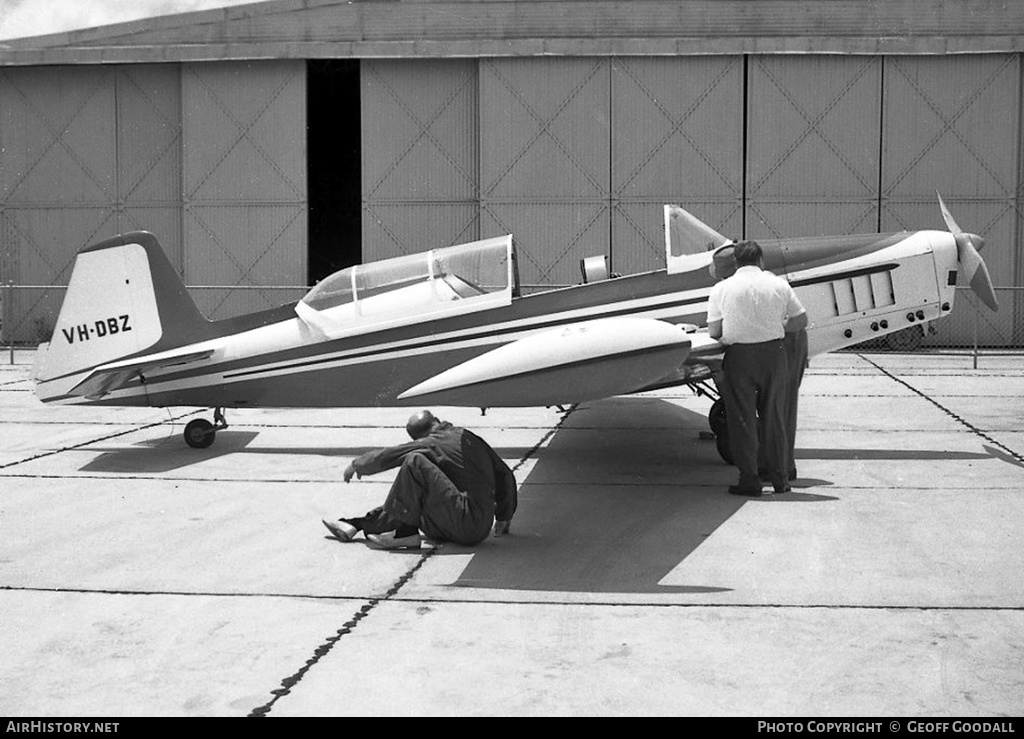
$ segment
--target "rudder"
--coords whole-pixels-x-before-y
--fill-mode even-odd
[[[133,231],[79,250],[55,328],[48,346],[40,346],[34,373],[39,397],[44,400],[61,395],[83,372],[112,361],[129,358],[144,352],[161,351],[202,339],[209,323],[201,314],[153,234]]]

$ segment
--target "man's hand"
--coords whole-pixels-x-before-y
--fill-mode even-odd
[[[493,535],[497,537],[509,534],[510,525],[510,521],[505,521],[495,520],[493,531]]]
[[[343,476],[344,482],[349,483],[354,475],[356,475],[356,471],[353,465],[350,463],[344,471]]]

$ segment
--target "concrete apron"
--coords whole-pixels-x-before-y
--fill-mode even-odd
[[[0,714],[9,715],[776,715],[1020,715],[1024,706],[1024,584],[1021,540],[1024,364],[1019,357],[994,359],[975,372],[968,357],[842,354],[814,359],[803,388],[797,458],[800,477],[793,493],[749,501],[724,492],[735,477],[702,434],[709,402],[683,389],[583,404],[564,417],[552,409],[434,409],[440,416],[479,431],[517,471],[521,502],[511,536],[479,545],[394,554],[331,539],[318,519],[362,512],[385,497],[391,473],[342,484],[339,473],[356,453],[401,439],[408,410],[236,411],[210,450],[188,450],[179,435],[192,410],[50,408],[39,405],[30,394],[28,355],[0,369],[0,587]]]

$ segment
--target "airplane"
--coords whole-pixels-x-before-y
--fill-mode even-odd
[[[723,460],[730,461],[723,405],[715,383],[724,347],[708,335],[706,317],[709,291],[728,264],[729,239],[678,205],[664,209],[666,268],[629,276],[610,275],[604,255],[581,259],[582,283],[529,294],[520,291],[511,234],[346,268],[317,283],[298,303],[217,321],[204,318],[152,233],[125,233],[80,250],[51,340],[39,346],[33,371],[36,396],[45,403],[214,408],[214,421],[196,418],[184,427],[184,440],[192,448],[210,447],[218,431],[227,428],[224,408],[286,407],[298,408],[450,405],[481,408],[539,406],[559,408],[589,400],[684,385],[714,401],[707,417]],[[952,312],[956,285],[966,283],[988,308],[999,309],[989,272],[979,253],[985,240],[960,229],[937,192],[946,230],[761,240],[765,268],[789,280],[807,311],[809,355],[821,354],[940,318]]]

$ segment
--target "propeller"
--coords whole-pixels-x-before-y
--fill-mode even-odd
[[[998,303],[987,267],[979,253],[985,242],[981,236],[962,231],[953,218],[942,199],[941,194],[936,191],[944,220],[956,243],[959,262],[971,289],[984,304],[994,311],[998,311]]]

